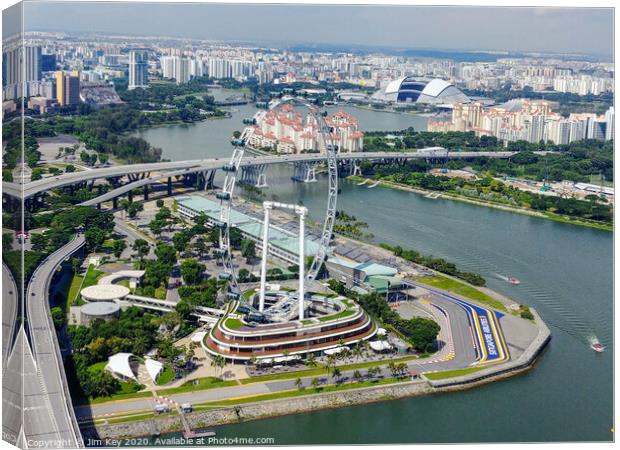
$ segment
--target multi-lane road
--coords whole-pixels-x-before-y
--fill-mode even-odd
[[[86,171],[67,173],[54,177],[45,178],[27,183],[23,185],[9,182],[3,182],[3,193],[18,198],[28,198],[40,193],[56,188],[77,183],[99,179],[163,172],[155,176],[152,181],[170,176],[201,172],[220,169],[228,160],[220,157],[208,159],[136,164],[98,168]],[[377,160],[398,160],[421,159],[445,157],[445,150],[440,148],[421,149],[416,152],[372,152],[338,153],[337,158],[342,161]],[[287,163],[317,163],[326,160],[327,156],[323,154],[308,154],[303,154],[283,156],[253,156],[244,158],[241,163],[241,167],[248,166],[267,165]],[[450,159],[463,159],[483,157],[506,159],[512,157],[516,152],[452,152],[448,154]],[[543,155],[549,152],[534,152]]]
[[[83,235],[79,235],[48,257],[37,267],[30,280],[26,293],[25,310],[28,325],[23,334],[24,344],[24,376],[23,381],[24,403],[24,421],[23,428],[28,447],[41,446],[60,448],[83,447],[82,439],[73,409],[56,332],[51,317],[49,301],[50,284],[54,273],[61,263],[72,254],[83,246],[85,241]]]

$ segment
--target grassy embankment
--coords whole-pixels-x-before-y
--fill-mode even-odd
[[[373,180],[378,181],[380,186],[395,189],[422,194],[424,195],[433,193],[441,195],[441,198],[463,202],[493,208],[544,219],[606,231],[613,231],[613,224],[609,224],[557,214],[552,212],[544,211],[537,211],[527,207],[515,206],[484,200],[476,199],[455,193],[451,192],[439,191],[430,190],[384,180]],[[354,174],[346,178],[355,182],[361,182],[368,179]]]
[[[224,380],[214,377],[205,377],[189,381],[178,387],[157,390],[157,395],[170,395],[209,389],[232,386],[239,384],[234,380]]]
[[[450,291],[467,298],[481,303],[501,311],[506,311],[506,307],[501,302],[486,294],[472,286],[445,276],[437,274],[438,275],[416,277],[415,281],[426,285],[447,291]]]
[[[476,372],[483,369],[485,367],[470,367],[466,368],[439,372],[430,372],[423,375],[430,380],[438,380],[457,377],[463,376],[472,373]]]
[[[68,311],[70,306],[81,306],[84,302],[79,294],[82,289],[96,284],[99,278],[106,273],[98,270],[91,264],[84,275],[74,274],[72,279],[66,299],[66,306],[65,310]]]

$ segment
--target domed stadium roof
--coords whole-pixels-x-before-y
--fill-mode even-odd
[[[392,81],[382,90],[375,93],[373,99],[386,102],[399,103],[446,104],[463,103],[467,103],[471,100],[458,89],[448,82],[441,79],[418,79],[414,77],[404,77]]]

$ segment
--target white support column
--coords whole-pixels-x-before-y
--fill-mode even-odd
[[[262,249],[261,272],[260,284],[259,299],[259,310],[261,313],[264,309],[265,294],[266,286],[266,280],[267,262],[269,239],[269,221],[270,215],[271,205],[264,201],[263,206],[265,210],[264,216]]]
[[[305,254],[305,211],[301,210],[299,215],[300,219],[299,226],[300,227],[299,234],[299,303],[299,320],[303,320],[304,316],[304,296],[305,296],[304,284]]]

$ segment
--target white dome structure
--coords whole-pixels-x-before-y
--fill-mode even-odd
[[[392,81],[382,90],[375,93],[372,98],[379,101],[395,103],[447,104],[464,103],[469,103],[470,99],[451,83],[441,79],[420,79],[413,77],[404,77]]]

